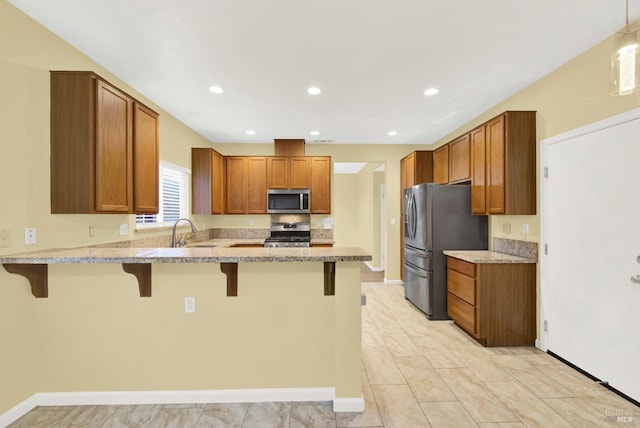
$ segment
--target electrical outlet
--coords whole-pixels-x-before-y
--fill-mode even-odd
[[[129,231],[128,224],[120,224],[119,229],[119,234],[122,235],[128,235]]]
[[[95,226],[89,226],[88,235],[90,237],[95,237]]]
[[[194,313],[195,311],[195,297],[185,297],[184,301],[185,309],[185,313]]]
[[[522,225],[522,231],[524,234],[528,234],[529,232],[529,224],[526,224],[526,223]]]
[[[394,226],[395,224],[396,226],[396,220],[395,218],[391,218],[390,221],[390,225]]]
[[[25,231],[25,244],[27,245],[31,245],[36,244],[36,229],[34,228],[26,228]]]
[[[249,219],[249,225],[252,226],[254,225],[254,219],[252,215]]]
[[[503,233],[508,234],[512,233],[511,232],[511,224],[509,223],[504,223],[502,226]]]

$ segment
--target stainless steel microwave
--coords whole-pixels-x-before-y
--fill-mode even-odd
[[[267,190],[267,213],[272,214],[310,213],[310,192],[306,189],[302,190],[272,189]]]

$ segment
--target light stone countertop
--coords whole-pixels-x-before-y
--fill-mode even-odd
[[[27,253],[0,256],[0,263],[7,264],[21,264],[104,263],[228,263],[251,262],[310,262],[317,261],[330,262],[353,261],[372,261],[372,256],[362,249],[355,247],[331,247],[285,248],[244,247],[231,248],[223,246],[215,247],[150,248],[138,248],[84,247],[65,249],[53,249]],[[236,239],[223,240],[238,243],[248,243],[254,240]]]
[[[461,260],[476,264],[484,264],[521,263],[526,263],[533,264],[537,263],[537,260],[533,258],[527,258],[493,251],[481,250],[443,250],[444,254]]]
[[[229,248],[235,245],[263,245],[265,238],[215,238],[209,240],[192,242],[187,244],[187,247],[210,247]],[[313,238],[311,241],[311,245],[319,245],[334,244],[334,239]]]

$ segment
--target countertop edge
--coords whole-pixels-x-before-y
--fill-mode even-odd
[[[476,264],[515,264],[519,263],[526,264],[536,264],[537,260],[535,259],[522,257],[493,251],[483,250],[443,250],[444,254],[461,260]]]
[[[372,260],[372,256],[360,248],[356,247],[288,248],[234,248],[218,247],[206,248],[198,247],[166,248],[82,248],[64,249],[0,256],[0,264],[65,264],[168,263],[236,263],[259,262],[333,262],[366,261]]]

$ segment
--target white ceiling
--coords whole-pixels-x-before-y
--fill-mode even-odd
[[[624,27],[626,0],[325,0],[319,1],[289,0],[8,0],[212,142],[272,142],[274,138],[305,138],[308,144],[321,139],[339,143],[377,144],[382,143],[430,144]],[[630,20],[640,17],[640,0],[629,0]],[[311,84],[322,88],[322,95],[312,96],[305,91]],[[427,97],[422,93],[431,86],[441,89],[435,97]],[[224,93],[216,96],[207,89],[214,84],[223,87]],[[321,132],[317,137],[309,134],[312,129]],[[398,131],[396,137],[386,135],[391,130]],[[253,128],[255,136],[244,133]]]

